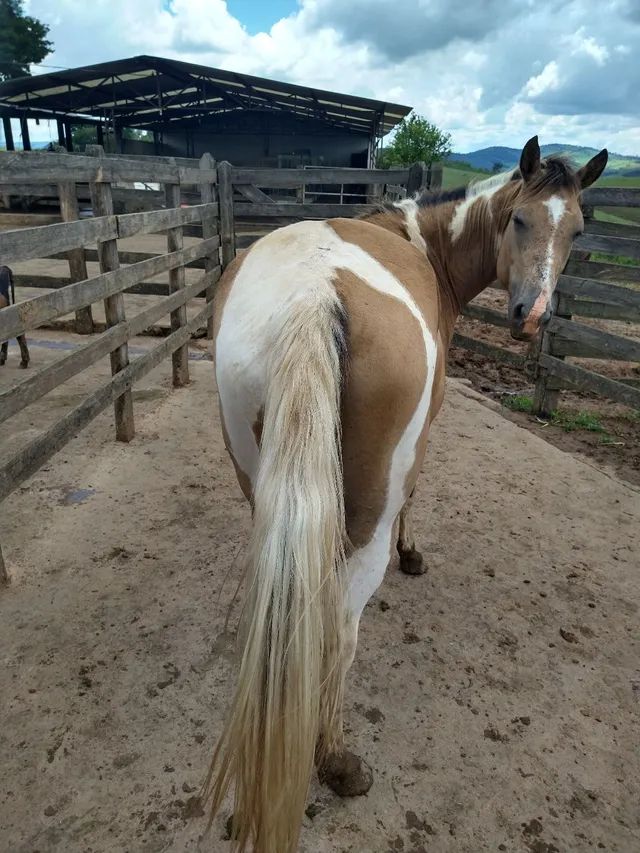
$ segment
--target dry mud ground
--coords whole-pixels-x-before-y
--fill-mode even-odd
[[[431,571],[421,578],[404,577],[393,566],[365,613],[347,695],[348,742],[374,766],[376,781],[367,798],[343,802],[313,780],[300,848],[307,853],[422,851],[541,853],[602,850],[636,853],[640,848],[640,670],[639,569],[640,493],[630,485],[556,448],[501,416],[462,382],[451,380],[445,407],[436,423],[415,509],[418,545],[427,554]],[[207,838],[196,796],[230,695],[238,604],[231,606],[250,517],[223,449],[209,362],[193,361],[191,387],[170,392],[167,365],[148,376],[137,392],[137,438],[128,446],[114,444],[110,412],[98,419],[3,505],[0,534],[12,584],[0,590],[0,849],[3,853],[139,851],[228,851],[222,816]],[[12,419],[28,436],[42,427],[37,410],[30,420]]]

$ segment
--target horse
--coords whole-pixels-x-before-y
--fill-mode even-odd
[[[314,763],[320,780],[342,796],[366,794],[374,778],[368,765],[344,746],[342,718],[345,676],[355,656],[360,617],[367,602],[381,584],[395,546],[403,572],[416,576],[426,570],[412,530],[410,507],[431,424],[443,401],[446,357],[457,316],[469,301],[496,279],[507,291],[510,332],[516,340],[533,340],[550,317],[553,292],[574,240],[584,229],[579,192],[598,178],[608,161],[606,148],[577,171],[562,157],[541,158],[537,136],[524,145],[517,169],[448,193],[422,195],[381,208],[361,218],[298,222],[266,235],[226,268],[214,297],[215,370],[225,444],[252,512],[252,531],[246,554],[246,589],[241,626],[243,645],[237,689],[202,792],[213,820],[230,788],[234,786],[233,850],[261,853],[292,853],[296,849]]]
[[[0,265],[0,310],[12,304],[15,304],[15,292],[12,269],[5,265]],[[25,337],[24,335],[18,335],[17,340],[20,348],[21,356],[21,368],[27,368],[30,360],[30,356]],[[0,366],[4,366],[6,362],[8,350],[8,341],[4,341],[0,346]]]

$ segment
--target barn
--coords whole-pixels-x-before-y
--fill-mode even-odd
[[[28,119],[57,121],[57,142],[69,150],[73,149],[72,128],[85,123],[95,127],[95,141],[121,153],[197,157],[208,151],[218,160],[226,159],[238,165],[274,167],[329,166],[372,167],[380,141],[410,112],[412,107],[317,89],[164,58],[143,55],[126,59],[13,80],[0,84],[0,115],[3,120],[7,149],[13,150],[15,142],[11,119],[18,120],[24,149],[30,148]]]

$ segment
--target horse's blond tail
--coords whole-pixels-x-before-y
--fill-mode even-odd
[[[246,638],[237,689],[230,716],[216,750],[205,790],[214,816],[231,784],[236,783],[232,837],[238,852],[250,847],[257,853],[292,853],[296,850],[317,744],[321,754],[341,747],[343,675],[342,656],[343,621],[344,513],[340,424],[341,360],[345,350],[344,325],[340,303],[333,293],[323,292],[310,304],[295,306],[273,345],[262,431],[259,472],[255,483],[253,529],[249,547],[246,601],[244,611]]]

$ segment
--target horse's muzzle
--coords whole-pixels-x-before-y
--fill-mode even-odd
[[[509,312],[510,332],[514,339],[527,341],[533,339],[538,333],[549,321],[551,317],[551,304],[546,292],[537,292],[532,295],[527,294],[513,295],[509,302]]]

